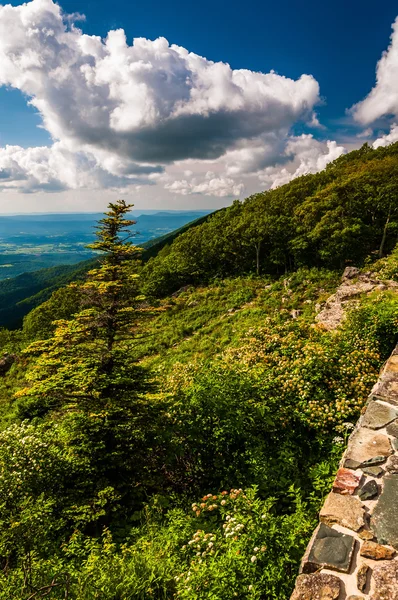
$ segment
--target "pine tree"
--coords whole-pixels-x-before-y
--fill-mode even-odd
[[[25,351],[28,355],[36,357],[28,373],[28,386],[15,395],[24,401],[20,404],[25,416],[42,415],[51,410],[107,411],[113,405],[131,401],[132,393],[139,388],[139,371],[131,355],[132,331],[138,311],[137,306],[143,298],[139,295],[137,267],[140,249],[133,245],[131,228],[136,222],[125,217],[132,207],[121,200],[109,204],[107,212],[96,228],[96,241],[88,246],[101,253],[98,267],[90,271],[84,284],[70,284],[81,295],[81,310],[69,320],[57,320],[54,335],[49,339],[32,343]]]

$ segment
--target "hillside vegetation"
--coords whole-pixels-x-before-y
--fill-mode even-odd
[[[398,191],[397,187],[398,145],[375,151],[366,147],[339,159],[320,174],[306,176],[276,190],[257,195],[221,211],[177,234],[142,264],[135,248],[124,237],[129,207],[122,202],[111,205],[99,226],[96,246],[104,254],[78,282],[58,289],[25,317],[22,330],[0,330],[1,354],[10,354],[15,362],[0,375],[0,600],[30,600],[42,598],[77,600],[289,600],[300,560],[316,522],[318,510],[330,485],[346,440],[384,363],[398,340],[398,293],[382,288],[356,298],[338,330],[328,330],[316,323],[316,313],[339,284],[343,267],[355,263],[382,280],[398,279]]]

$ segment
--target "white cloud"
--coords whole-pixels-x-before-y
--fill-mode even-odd
[[[368,128],[358,133],[356,136],[359,139],[366,139],[372,137],[373,133],[373,132],[372,128]]]
[[[331,162],[346,152],[345,148],[330,140],[323,142],[314,139],[312,135],[304,135],[295,137],[291,137],[286,146],[284,154],[289,161],[282,167],[267,167],[258,175],[261,181],[272,188],[275,188],[288,182],[295,178],[306,174],[318,172],[322,170]]]
[[[313,108],[319,102],[319,85],[311,75],[303,75],[295,81],[272,72],[265,74],[242,69],[234,70],[227,64],[215,63],[176,45],[171,45],[163,38],[152,41],[140,37],[128,46],[123,30],[110,31],[105,39],[85,34],[73,24],[73,17],[63,14],[60,7],[51,0],[34,0],[18,6],[0,6],[0,85],[7,85],[22,91],[41,115],[43,124],[54,140],[52,148],[0,148],[0,187],[22,190],[107,187],[155,182],[167,165],[192,159],[200,162],[215,161],[231,153],[227,173],[192,183],[190,177],[176,178],[176,182],[187,181],[188,193],[212,194],[219,197],[237,195],[243,184],[232,177],[276,161],[289,129],[298,121],[317,123]],[[245,149],[252,146],[245,159]]]
[[[355,119],[360,123],[366,125],[371,123],[384,116],[393,115],[398,117],[398,16],[392,26],[393,30],[391,37],[391,43],[388,49],[383,54],[377,65],[376,76],[376,85],[365,99],[357,104],[351,109]]]
[[[193,178],[190,182],[186,179],[174,181],[165,185],[166,189],[172,192],[183,195],[194,194],[202,194],[207,196],[224,197],[240,197],[244,189],[244,183],[236,183],[232,178],[218,177],[214,172],[208,171],[203,179]]]
[[[398,125],[394,123],[391,127],[389,133],[381,136],[382,137],[377,138],[373,143],[373,147],[375,148],[388,146],[390,144],[398,141]]]
[[[146,175],[144,166],[125,163],[121,166],[112,157],[104,160],[106,168],[101,167],[94,156],[86,152],[72,152],[63,146],[61,142],[56,142],[50,147],[23,148],[19,146],[8,146],[0,149],[0,190],[16,190],[27,193],[40,190],[52,192],[68,189],[80,189],[119,188],[134,184],[139,184]],[[151,183],[146,178],[146,183]]]

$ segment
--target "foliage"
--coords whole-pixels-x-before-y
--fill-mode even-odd
[[[61,408],[106,411],[113,396],[117,395],[120,403],[122,393],[135,388],[137,378],[134,373],[134,367],[126,358],[131,337],[130,333],[135,315],[134,305],[139,299],[137,287],[137,275],[134,271],[134,259],[139,251],[129,240],[126,231],[135,222],[124,218],[131,207],[122,201],[109,205],[109,210],[97,229],[97,241],[89,247],[103,253],[100,266],[90,271],[87,280],[81,284],[70,284],[71,292],[81,297],[81,309],[69,320],[60,320],[55,323],[56,327],[53,336],[45,340],[34,342],[25,350],[25,354],[37,357],[27,375],[29,386],[18,392],[17,397],[25,399],[25,404],[21,404],[21,413],[25,416],[44,415],[50,410]]]
[[[123,233],[133,224],[126,217],[129,206],[121,201],[112,205],[99,226],[94,250],[102,252],[99,264],[88,273],[87,279],[60,289],[26,317],[22,332],[0,331],[0,351],[16,354],[15,364],[0,380],[1,417],[0,456],[0,599],[139,600],[289,599],[298,564],[316,522],[318,509],[329,488],[345,443],[383,363],[398,340],[398,295],[394,289],[356,298],[342,327],[330,332],[314,322],[315,313],[339,283],[339,268],[353,260],[366,263],[366,268],[382,277],[396,277],[396,251],[373,262],[374,256],[390,252],[396,240],[395,178],[398,144],[387,149],[374,151],[366,147],[338,159],[322,173],[297,179],[287,186],[236,203],[174,237],[172,245],[162,241],[142,270],[137,260],[139,252]],[[152,300],[142,298],[143,288]]]
[[[143,267],[144,293],[158,297],[168,295],[184,285],[210,282],[215,277],[236,276],[252,272],[274,274],[294,270],[301,266],[312,267],[342,268],[349,263],[362,264],[368,259],[388,254],[396,243],[398,232],[398,152],[396,143],[386,148],[373,150],[368,147],[337,160],[320,173],[300,177],[279,188],[249,197],[242,203],[236,200],[232,206],[216,213],[200,225],[190,228]]]

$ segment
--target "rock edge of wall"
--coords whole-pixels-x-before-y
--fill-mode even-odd
[[[319,514],[320,522],[311,539],[301,563],[300,572],[290,600],[398,600],[398,345],[384,367],[379,378],[370,395],[365,410],[350,437],[332,488]]]

